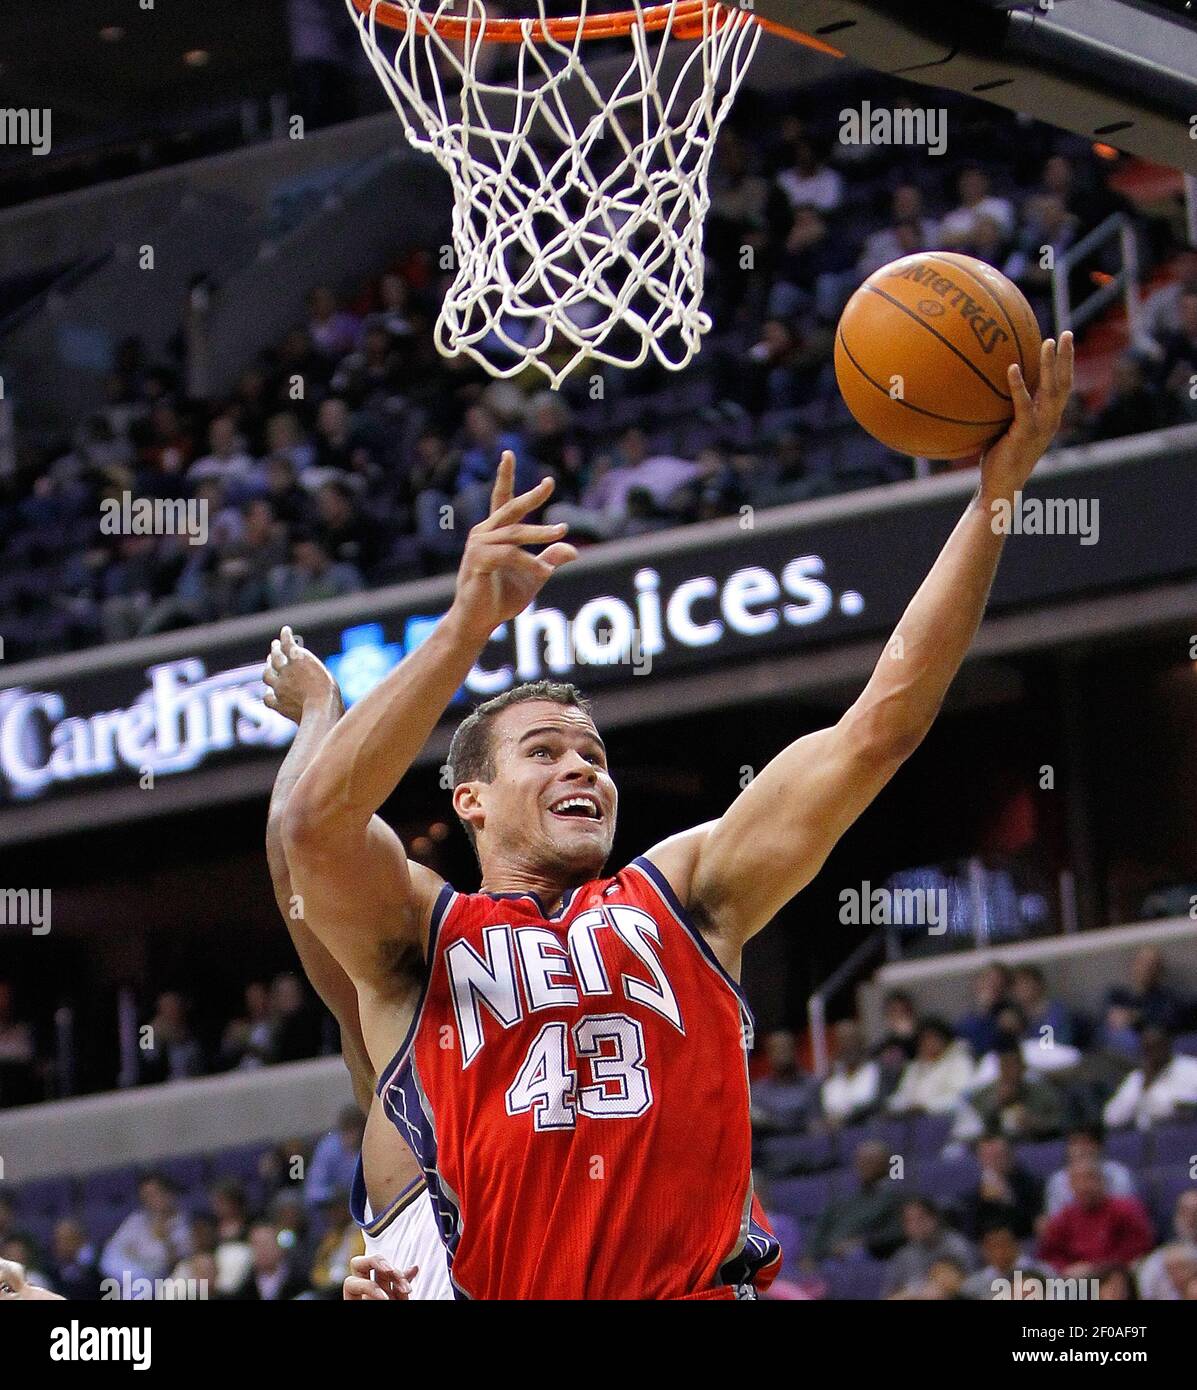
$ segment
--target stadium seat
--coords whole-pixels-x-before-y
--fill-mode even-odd
[[[1063,1166],[1066,1161],[1066,1145],[1062,1139],[1021,1144],[1017,1148],[1018,1161],[1032,1174],[1041,1178],[1046,1178]]]
[[[828,1284],[827,1297],[831,1299],[866,1301],[880,1300],[886,1263],[871,1258],[864,1257],[830,1261],[820,1265],[820,1272]]]
[[[976,1160],[970,1153],[957,1158],[941,1159],[936,1158],[919,1161],[916,1165],[913,1176],[914,1185],[921,1194],[937,1203],[950,1203],[963,1196],[977,1185],[980,1173]]]
[[[1134,1169],[1143,1166],[1147,1157],[1147,1137],[1142,1131],[1134,1130],[1113,1132],[1107,1136],[1104,1147],[1107,1156]]]
[[[781,1212],[797,1218],[813,1218],[820,1214],[834,1195],[834,1184],[832,1175],[810,1176],[782,1179],[769,1183],[767,1193],[769,1205]]]
[[[944,1116],[919,1114],[912,1119],[910,1130],[910,1139],[915,1155],[920,1158],[933,1158],[938,1156],[947,1142],[953,1125],[953,1117],[949,1115]]]
[[[833,1166],[835,1162],[835,1145],[830,1135],[780,1135],[771,1137],[762,1142],[761,1165],[766,1172],[779,1178],[794,1174],[817,1172]]]
[[[1197,1152],[1197,1121],[1190,1120],[1158,1124],[1151,1133],[1152,1162],[1158,1167],[1179,1162],[1188,1168]]]

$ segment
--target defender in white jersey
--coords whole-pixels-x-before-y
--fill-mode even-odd
[[[416,1270],[407,1281],[410,1287],[409,1301],[453,1300],[444,1247],[434,1209],[422,1174],[413,1180],[378,1217],[374,1218],[365,1187],[362,1166],[359,1162],[351,1194],[351,1213],[363,1232],[367,1257],[379,1257],[397,1271]]]
[[[392,1298],[419,1300],[452,1299],[446,1257],[434,1211],[418,1161],[385,1115],[374,1091],[374,1075],[361,1034],[356,991],[350,979],[304,923],[300,904],[293,891],[279,828],[290,791],[343,710],[339,690],[329,671],[284,628],[281,639],[274,642],[264,676],[268,689],[266,704],[298,724],[298,732],[276,778],[268,817],[266,847],[277,902],[310,983],[337,1020],[341,1034],[343,1056],[351,1076],[355,1097],[368,1117],[351,1195],[351,1213],[363,1232],[370,1272],[386,1278],[388,1268],[409,1275],[401,1289],[388,1278]],[[413,971],[412,1007],[418,997],[420,981]]]

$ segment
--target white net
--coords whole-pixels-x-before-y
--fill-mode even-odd
[[[682,369],[696,353],[711,322],[703,310],[703,229],[713,144],[755,50],[760,30],[750,10],[682,0],[649,9],[632,0],[635,20],[625,34],[596,43],[576,24],[550,19],[545,0],[534,0],[538,14],[519,20],[513,42],[490,43],[500,24],[478,0],[346,0],[369,57],[403,121],[409,143],[434,156],[452,180],[455,275],[436,326],[436,346],[444,355],[468,354],[494,376],[513,377],[533,365],[556,386],[588,359],[632,369],[652,356],[668,369]],[[456,38],[437,32],[457,20]],[[586,18],[586,0],[579,0],[578,21]]]

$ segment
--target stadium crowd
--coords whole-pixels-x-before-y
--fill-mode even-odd
[[[568,519],[583,545],[908,477],[914,466],[861,434],[839,400],[830,363],[833,323],[860,279],[897,255],[923,248],[955,248],[999,265],[1020,284],[1050,331],[1050,278],[1039,249],[1066,250],[1112,210],[1134,211],[1107,183],[1110,163],[1079,140],[1030,125],[1003,140],[1013,119],[967,105],[952,114],[971,159],[930,160],[922,150],[839,144],[834,126],[789,115],[766,141],[767,121],[724,130],[717,147],[706,236],[712,334],[695,364],[677,376],[649,364],[635,372],[575,375],[555,394],[533,370],[510,382],[493,382],[471,361],[438,357],[430,331],[443,287],[428,250],[407,251],[347,301],[320,285],[310,293],[308,318],[243,373],[231,394],[219,399],[187,399],[185,349],[175,361],[151,361],[136,338],[120,345],[105,404],[57,448],[19,449],[17,470],[0,479],[0,525],[6,562],[0,575],[0,624],[10,661],[318,600],[450,569],[486,503],[488,480],[503,447],[517,452],[520,487],[546,471],[558,482],[550,517]],[[1175,277],[1148,299],[1135,349],[1120,359],[1099,410],[1073,400],[1058,443],[1103,439],[1197,416],[1189,380],[1197,374],[1197,251],[1176,258]],[[203,532],[141,535],[103,523],[103,504],[129,497],[202,503]],[[1148,266],[1172,254],[1164,225],[1135,214]],[[1081,293],[1108,267],[1098,255],[1073,271]]]
[[[870,1046],[857,1019],[841,1019],[833,1028],[833,1064],[821,1079],[799,1067],[793,1034],[769,1034],[751,1091],[757,1186],[786,1255],[771,1296],[782,1298],[1006,1299],[1010,1298],[1197,1299],[1197,1189],[1189,1172],[1197,1143],[1197,1033],[1197,999],[1171,986],[1157,948],[1141,948],[1125,981],[1111,983],[1097,1016],[1086,1019],[1049,991],[1039,967],[988,965],[974,977],[972,1006],[952,1023],[919,1015],[909,995],[894,992],[885,999],[882,1030]],[[25,1265],[33,1282],[75,1298],[144,1297],[248,1299],[335,1298],[362,1237],[349,1217],[347,1198],[364,1129],[360,1112],[348,1107],[321,1138],[170,1160],[153,1171],[111,1170],[72,1180],[48,1179],[0,1194],[0,1257]]]
[[[907,993],[893,992],[885,998],[883,1033],[870,1048],[858,1020],[844,1018],[831,1030],[834,1056],[828,1075],[818,1079],[798,1067],[792,1034],[772,1034],[767,1041],[768,1070],[752,1086],[756,1168],[767,1208],[775,1217],[788,1257],[782,1291],[790,1297],[998,1298],[1055,1296],[1043,1280],[1084,1280],[1067,1297],[1197,1299],[1197,1190],[1190,1174],[1197,1133],[1197,1000],[1170,987],[1158,949],[1144,946],[1135,957],[1127,982],[1111,984],[1096,1018],[1085,1019],[1052,994],[1039,967],[989,965],[974,977],[972,1008],[953,1022],[919,1014]]]

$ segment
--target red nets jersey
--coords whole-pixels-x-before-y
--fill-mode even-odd
[[[618,874],[574,888],[551,916],[532,894],[464,895],[445,885],[433,913],[425,991],[406,1043],[378,1084],[387,1112],[421,1160],[442,1225],[458,1296],[489,1299],[751,1297],[775,1275],[781,1255],[752,1194],[747,1047],[751,1045],[751,1016],[737,986],[723,971],[656,867],[641,857]]]

